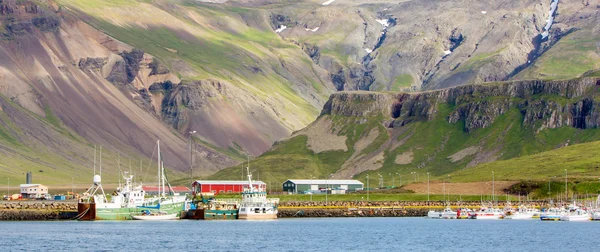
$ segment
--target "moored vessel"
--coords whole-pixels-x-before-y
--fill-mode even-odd
[[[277,219],[278,208],[279,199],[267,199],[267,193],[260,187],[254,187],[252,181],[252,176],[249,171],[249,167],[247,167],[249,184],[247,188],[246,187],[242,193],[242,200],[240,204],[238,215],[238,219],[254,220],[258,220]]]

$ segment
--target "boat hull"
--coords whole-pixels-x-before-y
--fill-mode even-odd
[[[438,219],[442,218],[442,213],[440,212],[433,211],[429,211],[427,217],[430,218],[434,219]]]
[[[540,218],[540,220],[545,221],[559,221],[561,218],[561,216],[557,215],[541,215]]]
[[[586,215],[565,215],[567,216],[563,216],[559,219],[562,221],[576,221],[580,222],[589,221],[591,220],[590,216]]]
[[[178,219],[177,214],[167,214],[163,215],[133,215],[132,218],[134,220],[151,220],[155,221],[160,220],[174,220]]]
[[[96,210],[94,211],[90,208],[86,214],[78,220],[133,220],[132,216],[140,214],[145,208],[139,208],[135,207],[129,208],[106,208],[98,207],[98,204],[90,203],[78,203],[78,212],[83,213],[88,206],[92,207]],[[183,202],[179,203],[169,204],[162,204],[158,210],[165,213],[169,214],[173,214],[177,217],[179,216],[183,207]]]
[[[258,214],[239,214],[239,219],[248,220],[262,220],[277,219],[277,214],[275,213],[262,213]]]
[[[480,220],[498,220],[502,218],[502,215],[497,215],[481,214],[477,214],[475,217],[475,219]]]
[[[533,214],[514,214],[510,215],[507,215],[503,218],[505,219],[522,220],[532,220],[533,218]]]

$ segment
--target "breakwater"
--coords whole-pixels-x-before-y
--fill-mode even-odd
[[[447,204],[443,202],[401,201],[345,201],[311,202],[289,201],[280,203],[278,217],[283,218],[326,217],[415,217],[426,216],[428,211],[434,209],[441,209],[449,205],[451,208],[456,209],[460,207],[479,208],[482,202],[451,202]],[[0,203],[0,220],[68,220],[74,218],[77,214],[77,202],[73,201],[5,201]],[[547,206],[547,201],[535,201],[527,204],[539,208]],[[498,202],[498,207],[502,208],[506,206],[506,202]]]
[[[61,202],[55,201],[6,201],[4,202],[0,202],[0,220],[67,220],[71,219],[77,215],[77,203],[74,201],[65,201]]]
[[[353,208],[347,209],[316,208],[314,209],[278,209],[278,218],[290,218],[313,217],[419,217],[426,216],[429,210],[424,208],[414,208],[410,209],[396,208],[397,209],[387,208],[351,209]]]

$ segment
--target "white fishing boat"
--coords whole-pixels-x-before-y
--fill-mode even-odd
[[[592,220],[596,221],[600,221],[600,212],[598,209],[597,211],[593,212],[592,216]]]
[[[427,217],[429,218],[436,219],[441,219],[442,217],[442,212],[430,210],[428,213]]]
[[[138,215],[132,215],[132,219],[135,220],[174,220],[178,219],[177,214],[171,214],[164,212],[159,212],[153,213],[147,210],[143,211]]]
[[[590,221],[591,217],[587,210],[579,208],[576,204],[577,203],[573,203],[573,204],[569,206],[569,211],[562,215],[560,219],[562,221]]]
[[[483,207],[479,211],[475,212],[474,219],[483,220],[489,220],[502,219],[504,216],[504,212],[497,208],[487,208]]]
[[[534,208],[529,208],[525,206],[520,206],[515,212],[513,208],[513,210],[507,211],[504,217],[505,219],[524,220],[530,220],[536,218],[536,216],[539,217],[539,210],[538,210]]]
[[[238,215],[238,219],[255,220],[277,219],[277,215],[278,211],[277,207],[280,199],[267,199],[267,194],[260,186],[254,187],[252,180],[252,176],[247,166],[249,184],[247,188],[246,187],[242,193],[242,200],[240,204]]]
[[[457,212],[452,210],[450,207],[446,207],[442,212],[441,218],[444,219],[456,219],[457,217]]]

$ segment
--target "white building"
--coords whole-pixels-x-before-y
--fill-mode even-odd
[[[21,184],[20,187],[20,192],[22,196],[22,198],[33,198],[33,199],[37,198],[41,198],[47,194],[48,194],[48,187],[44,186],[40,184]]]
[[[332,194],[342,194],[348,191],[352,191],[363,190],[364,184],[357,180],[353,180],[319,179],[290,179],[283,183],[283,191],[291,193],[305,193],[310,192],[312,193],[324,191],[328,191]]]

